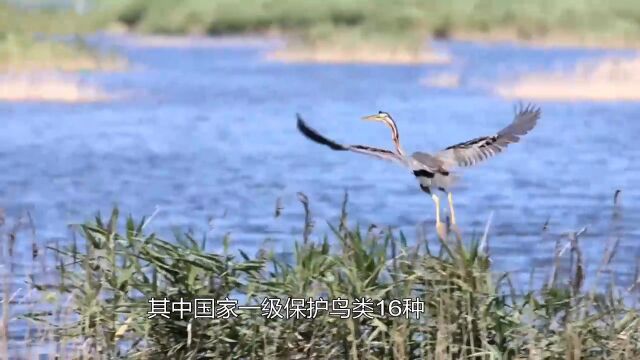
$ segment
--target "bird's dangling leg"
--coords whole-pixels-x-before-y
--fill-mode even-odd
[[[461,236],[459,229],[456,223],[455,211],[454,208],[452,194],[451,192],[448,192],[448,199],[450,215],[450,220],[451,222],[450,227],[453,232],[460,238]]]
[[[436,223],[440,223],[441,222],[440,217],[440,202],[438,196],[437,196],[434,194],[431,195],[431,196],[435,204],[436,214]]]
[[[438,196],[434,194],[430,194],[435,204],[436,210],[436,231],[439,237],[444,241],[447,237],[447,230],[445,224],[441,222],[440,215],[440,202]]]
[[[456,225],[456,220],[454,208],[453,204],[452,193],[450,192],[448,192],[448,200],[450,213],[451,223],[452,225]]]

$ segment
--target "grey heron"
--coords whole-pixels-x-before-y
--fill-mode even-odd
[[[363,120],[383,122],[390,127],[395,147],[395,151],[362,145],[346,145],[338,143],[325,137],[306,124],[300,114],[296,114],[297,118],[297,128],[305,137],[317,143],[327,146],[336,151],[349,151],[369,155],[380,159],[392,161],[410,169],[419,182],[420,189],[432,197],[436,210],[436,228],[439,235],[444,238],[445,229],[440,217],[440,200],[434,189],[447,194],[450,214],[451,225],[456,225],[456,220],[451,189],[460,177],[455,171],[459,168],[472,166],[504,150],[509,144],[518,142],[520,138],[534,128],[541,114],[541,109],[530,104],[525,107],[521,105],[515,112],[515,116],[510,124],[493,135],[479,137],[450,146],[432,155],[425,152],[415,152],[409,156],[405,152],[400,143],[398,129],[395,122],[389,113],[380,111],[376,114],[363,117]]]

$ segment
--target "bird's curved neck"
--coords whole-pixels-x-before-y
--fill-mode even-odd
[[[394,120],[389,117],[384,122],[390,127],[392,134],[392,139],[395,145],[395,149],[398,155],[405,156],[405,153],[400,144],[399,133],[399,132]]]

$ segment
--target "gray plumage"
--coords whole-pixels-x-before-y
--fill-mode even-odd
[[[436,158],[441,159],[449,167],[465,167],[474,165],[481,161],[485,160],[503,151],[509,144],[518,142],[521,136],[525,135],[534,128],[540,116],[540,109],[531,106],[527,106],[516,112],[513,122],[500,131],[496,135],[480,137],[450,146],[436,154]]]
[[[541,114],[540,108],[529,106],[518,108],[512,122],[494,135],[479,137],[450,146],[432,155],[424,152],[415,152],[410,156],[406,156],[400,145],[397,135],[397,127],[389,114],[381,111],[376,115],[392,129],[396,146],[395,152],[389,150],[360,145],[342,145],[323,136],[313,129],[306,125],[299,114],[297,114],[297,124],[299,131],[309,139],[317,143],[328,146],[334,150],[343,151],[351,151],[369,155],[401,164],[411,169],[419,182],[422,190],[430,194],[433,188],[446,192],[459,178],[454,172],[456,168],[472,166],[501,152],[510,144],[518,142],[520,138],[534,128]]]

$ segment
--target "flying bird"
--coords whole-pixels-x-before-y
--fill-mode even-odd
[[[306,124],[300,114],[296,114],[297,118],[297,128],[305,137],[317,143],[327,146],[336,151],[350,151],[394,162],[408,168],[418,180],[421,190],[431,196],[436,209],[436,229],[439,235],[444,238],[445,228],[440,218],[440,200],[435,190],[446,193],[448,198],[451,225],[455,226],[456,222],[451,189],[460,178],[456,171],[460,168],[473,166],[503,151],[509,144],[518,142],[521,137],[533,129],[541,115],[541,109],[530,104],[525,107],[521,105],[516,111],[513,121],[507,126],[493,135],[479,137],[450,146],[433,154],[422,152],[414,152],[409,157],[400,145],[399,132],[395,122],[389,113],[380,111],[376,114],[363,117],[363,120],[382,122],[389,126],[395,147],[394,151],[363,145],[347,145],[338,143],[325,137]]]

